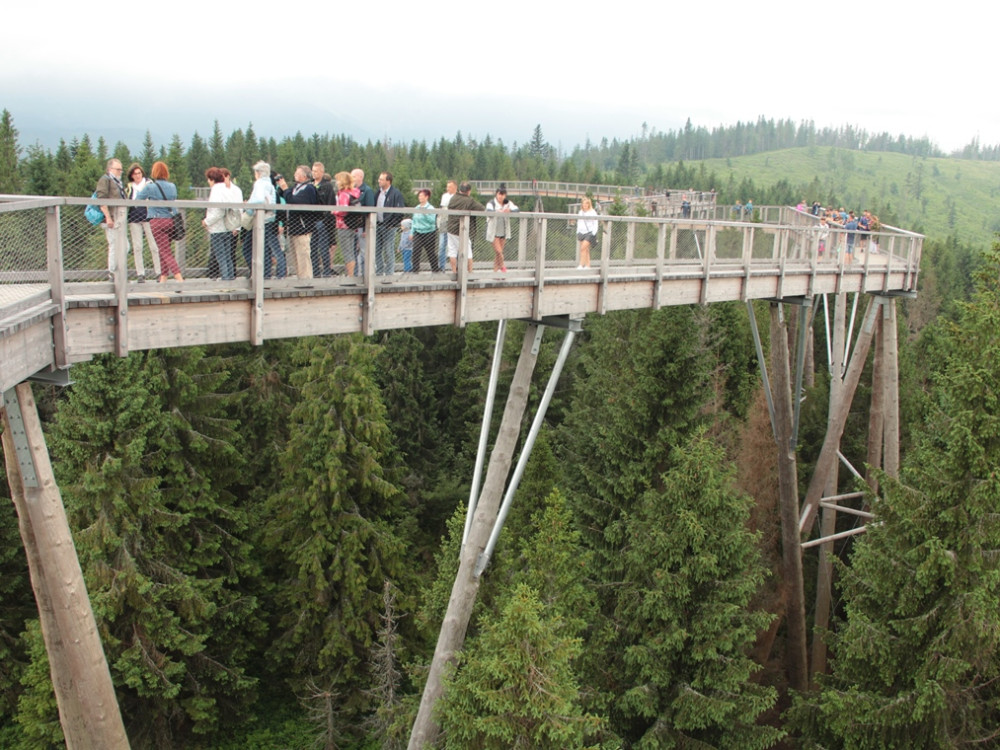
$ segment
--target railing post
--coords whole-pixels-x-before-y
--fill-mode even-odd
[[[743,237],[742,258],[744,266],[744,279],[741,300],[745,302],[749,300],[749,288],[751,280],[751,274],[754,238],[754,227],[743,227]]]
[[[663,281],[664,273],[664,258],[666,243],[667,224],[658,224],[657,229],[656,258],[655,271],[656,279],[654,291],[654,309],[659,310],[662,306]]]
[[[467,255],[471,249],[470,224],[470,216],[466,215],[459,218],[459,241],[458,256],[456,260],[456,267],[458,287],[457,291],[458,297],[455,309],[455,325],[463,329],[466,325],[467,303],[468,268],[470,262]]]
[[[174,256],[183,277],[187,278],[188,272],[186,261],[186,238],[174,241]],[[188,226],[186,216],[185,209],[182,208],[178,210],[182,217],[186,226]]]
[[[601,258],[600,267],[601,281],[599,291],[598,311],[603,316],[607,311],[607,295],[609,279],[612,230],[612,222],[609,220],[605,220],[603,230],[603,240],[601,243]]]
[[[58,307],[58,313],[53,317],[52,324],[54,352],[53,362],[60,368],[67,366],[65,313],[66,307],[65,295],[61,227],[61,213],[58,205],[46,209],[46,234],[47,268],[51,299]]]
[[[711,275],[712,262],[714,257],[714,227],[710,226],[706,229],[705,236],[705,245],[703,253],[703,280],[700,299],[700,303],[704,305],[708,304],[708,293]],[[697,230],[692,227],[692,233],[695,237],[697,244]]]
[[[533,319],[540,320],[543,316],[542,309],[542,298],[544,293],[547,237],[547,219],[540,220],[535,262],[535,282],[532,305],[533,315]]]
[[[626,239],[625,260],[626,266],[632,266],[634,262],[635,249],[636,223],[633,221],[627,221]]]
[[[517,252],[518,264],[521,268],[526,265],[527,257],[527,251],[528,231],[526,230],[527,220],[516,219],[518,230],[518,248]]]
[[[253,233],[251,257],[250,282],[253,295],[252,300],[250,327],[251,344],[258,346],[262,345],[264,336],[263,330],[264,274],[264,252],[265,238],[264,209],[258,209],[254,212],[253,221]]]
[[[116,324],[116,352],[119,357],[124,357],[128,355],[128,263],[127,210],[124,206],[111,208],[112,213],[116,220],[115,226],[112,230],[115,235],[115,255],[116,271],[113,275],[113,284],[117,307]]]
[[[364,274],[363,281],[367,289],[366,302],[363,314],[362,328],[365,335],[371,336],[374,332],[375,282],[375,249],[376,245],[375,226],[375,212],[369,212],[365,217]]]

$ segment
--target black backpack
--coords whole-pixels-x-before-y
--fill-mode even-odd
[[[363,212],[353,212],[345,214],[344,220],[347,228],[354,230],[363,229],[365,226],[367,213]],[[362,205],[360,197],[350,196],[348,206],[353,207]]]

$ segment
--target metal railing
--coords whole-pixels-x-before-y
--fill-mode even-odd
[[[669,265],[696,263],[706,268],[715,265],[804,261],[816,264],[838,264],[860,273],[872,261],[904,266],[909,275],[908,289],[915,290],[923,236],[890,227],[868,236],[832,228],[821,232],[809,216],[786,207],[758,207],[759,216],[776,219],[774,223],[653,217],[599,216],[598,242],[591,250],[592,266],[603,263],[616,274],[634,272],[660,262]],[[51,283],[56,278],[63,282],[108,283],[108,240],[104,228],[90,224],[83,215],[90,198],[23,198],[0,204],[0,307],[17,293],[18,285]],[[512,213],[504,258],[509,274],[551,274],[575,270],[580,263],[576,214]],[[200,220],[209,204],[204,201],[160,201],[155,204],[179,209],[187,216],[187,237],[171,246],[185,280],[216,278],[220,274],[210,271],[210,239]],[[485,238],[488,214],[435,210],[431,213],[460,216],[465,240],[471,245],[476,270],[492,272],[495,251]],[[323,283],[357,283],[344,277],[346,259],[333,231],[318,250],[326,255],[334,277],[314,280]],[[250,267],[244,258],[256,257],[244,231],[233,232],[237,276],[250,277]],[[121,226],[118,267],[128,269],[127,283],[136,283],[130,230]],[[400,236],[394,232],[391,264],[386,274],[414,274],[411,256],[399,251]],[[354,268],[357,275],[367,276],[376,231],[364,234],[363,256]],[[297,206],[293,209],[333,225],[329,207]],[[147,270],[152,264],[147,237],[138,232]],[[349,213],[366,213],[369,228],[373,225],[375,208],[343,208]],[[414,209],[384,209],[385,214],[413,215]],[[287,277],[299,276],[289,251]],[[287,214],[279,208],[275,222],[283,227]],[[275,260],[264,272],[267,277],[278,274]],[[213,207],[240,208],[246,204],[212,203]],[[109,206],[129,205],[129,201],[108,201]],[[440,238],[435,236],[435,254],[439,256]],[[425,259],[420,270],[431,270]]]

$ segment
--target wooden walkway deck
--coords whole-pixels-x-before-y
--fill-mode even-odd
[[[66,241],[58,231],[58,208],[49,208],[48,268],[30,273],[49,276],[50,283],[14,283],[0,276],[0,389],[5,390],[42,371],[61,368],[110,351],[123,356],[134,350],[247,341],[258,345],[266,339],[359,332],[369,335],[379,330],[511,319],[543,320],[629,309],[773,298],[809,297],[842,291],[881,294],[914,294],[916,287],[922,236],[896,230],[881,237],[882,254],[857,254],[852,264],[819,255],[817,235],[801,226],[697,222],[629,217],[601,217],[602,239],[590,270],[577,270],[575,256],[566,258],[566,215],[522,214],[537,227],[509,246],[508,273],[492,272],[490,263],[479,260],[470,274],[460,262],[458,273],[396,274],[389,277],[264,280],[260,275],[226,282],[201,279],[155,284],[68,281],[82,272],[63,269],[57,240]],[[477,257],[490,252],[480,243]],[[727,243],[716,239],[728,231]]]

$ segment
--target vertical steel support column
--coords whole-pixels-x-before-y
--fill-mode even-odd
[[[467,539],[476,507],[486,450],[502,355],[503,344],[505,339],[507,320],[499,321],[484,410],[484,414],[480,434],[474,471],[462,541],[463,548]],[[543,329],[539,328],[539,338]]]

